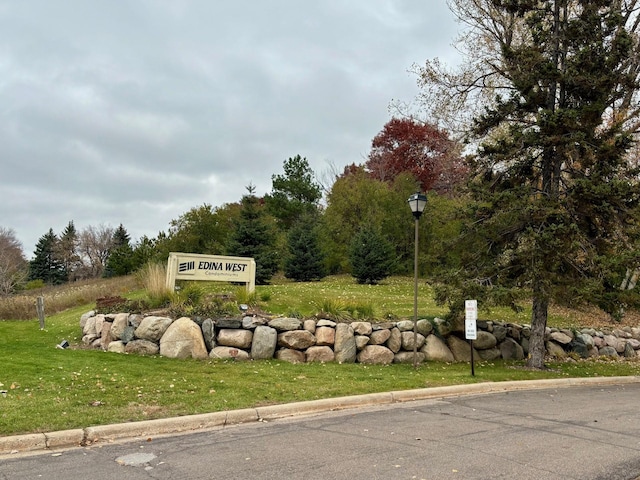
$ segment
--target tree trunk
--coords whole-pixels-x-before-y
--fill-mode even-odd
[[[532,368],[541,369],[545,368],[544,361],[546,349],[545,346],[545,335],[548,313],[548,300],[538,292],[534,292],[532,313],[531,332],[527,365]]]

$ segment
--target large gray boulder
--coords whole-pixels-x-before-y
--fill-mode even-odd
[[[395,327],[390,330],[390,335],[386,343],[386,345],[392,352],[396,353],[400,351],[402,347],[402,333],[400,329]]]
[[[146,340],[153,342],[158,342],[173,321],[171,318],[158,316],[148,316],[143,319],[140,324],[135,330],[135,338]]]
[[[194,321],[187,317],[183,317],[173,322],[172,322],[160,339],[160,355],[170,358],[192,358],[201,359],[208,358],[208,354],[201,329]]]
[[[357,351],[353,327],[347,324],[341,323],[336,325],[336,338],[334,347],[335,359],[338,363],[354,363],[356,359]]]
[[[289,331],[301,329],[303,323],[299,319],[293,318],[276,318],[268,322],[269,326],[279,331]]]
[[[416,333],[415,336],[416,340],[414,342],[414,332],[411,331],[401,332],[401,341],[402,349],[408,351],[413,351],[415,345],[417,351],[423,346],[425,341],[425,337],[420,333]]]
[[[521,345],[517,343],[514,339],[508,337],[500,343],[499,348],[500,349],[502,358],[506,360],[524,360],[524,351]]]
[[[450,349],[444,341],[434,334],[431,334],[426,337],[425,343],[421,350],[425,355],[425,361],[448,362],[450,363],[456,361]]]
[[[458,337],[454,335],[452,335],[447,338],[447,344],[457,362],[471,362],[471,348],[469,342]],[[474,348],[474,358],[480,358],[476,351]]]
[[[478,330],[477,333],[477,338],[473,342],[474,348],[480,350],[491,349],[497,345],[497,341],[496,337],[492,334],[486,331]]]
[[[121,340],[125,329],[128,325],[129,313],[117,313],[114,318],[111,329],[111,335],[114,340]]]
[[[277,343],[277,332],[274,328],[267,326],[258,326],[255,330],[251,347],[251,357],[254,359],[269,359],[273,358]]]

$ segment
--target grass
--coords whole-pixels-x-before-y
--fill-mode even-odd
[[[114,423],[218,411],[305,400],[387,391],[479,382],[553,378],[624,375],[640,375],[640,362],[596,360],[553,364],[545,371],[531,371],[520,367],[522,362],[505,362],[475,363],[475,377],[471,377],[469,364],[426,363],[415,369],[410,365],[396,364],[388,366],[321,364],[290,364],[273,360],[249,362],[180,360],[115,354],[81,348],[79,317],[95,305],[87,303],[47,317],[45,329],[41,331],[35,315],[28,321],[0,321],[0,401],[0,435],[50,431]],[[258,287],[255,295],[241,300],[254,302],[271,312],[284,315],[295,310],[308,317],[323,309],[351,317],[372,316],[384,320],[389,312],[395,317],[411,317],[413,310],[412,278],[392,278],[377,286],[358,285],[348,277],[333,277],[321,283],[294,283],[278,280],[271,285]],[[580,320],[603,319],[600,313],[568,311],[558,309],[549,322],[570,325]],[[420,285],[420,316],[443,315],[445,310],[430,302],[428,286]],[[527,322],[509,310],[495,310],[484,315],[495,320]],[[74,347],[63,350],[55,347],[65,338]],[[234,286],[216,286],[241,296]],[[133,291],[132,296],[142,296],[141,291]]]

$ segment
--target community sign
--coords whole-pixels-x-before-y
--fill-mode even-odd
[[[186,253],[170,252],[168,262],[166,283],[168,288],[174,290],[176,280],[213,281],[234,282],[245,283],[249,292],[253,292],[255,288],[255,276],[256,266],[253,258],[243,257],[216,256]]]

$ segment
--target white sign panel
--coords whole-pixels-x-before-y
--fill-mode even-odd
[[[255,262],[253,258],[241,257],[218,256],[170,252],[167,269],[167,285],[170,289],[174,289],[176,280],[191,280],[237,282],[246,283],[247,289],[251,292],[255,290]]]
[[[465,300],[465,338],[468,340],[477,340],[477,330],[476,326],[477,314],[477,300]]]

